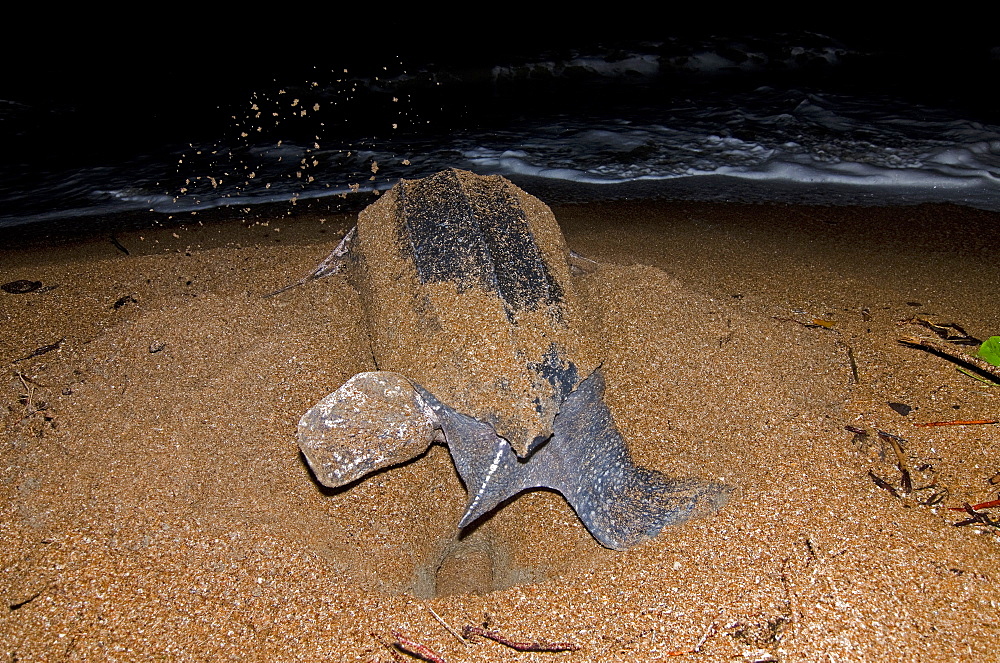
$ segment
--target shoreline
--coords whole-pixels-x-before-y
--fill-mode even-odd
[[[672,179],[595,184],[530,175],[512,175],[507,178],[551,207],[609,203],[689,205],[785,206],[814,208],[891,209],[922,207],[946,208],[953,207],[975,213],[998,214],[1000,210],[990,210],[946,200],[910,202],[924,197],[921,189],[904,187],[894,191],[860,185],[826,183],[767,181],[720,175],[689,176]],[[134,231],[222,225],[239,222],[247,225],[278,220],[290,221],[312,216],[354,215],[378,199],[381,191],[244,205],[222,205],[201,210],[168,213],[148,211],[121,212],[0,226],[0,241],[5,246],[45,246]],[[824,192],[821,201],[816,196],[816,190]]]
[[[483,623],[516,639],[575,643],[580,651],[553,655],[570,660],[648,660],[696,648],[699,660],[987,660],[995,651],[1000,533],[985,525],[965,525],[949,507],[995,499],[1000,439],[997,426],[918,427],[915,423],[996,416],[1000,393],[960,374],[946,360],[895,342],[917,313],[957,323],[979,339],[1000,334],[994,287],[1000,276],[990,238],[1000,214],[947,205],[860,208],[642,200],[553,206],[569,246],[601,266],[580,280],[603,330],[609,407],[639,462],[673,475],[725,480],[738,494],[716,517],[688,522],[624,553],[596,545],[558,494],[542,491],[522,495],[463,538],[451,530],[466,498],[444,448],[336,491],[317,488],[297,453],[293,430],[300,414],[355,373],[370,369],[357,297],[344,277],[333,276],[264,300],[260,295],[295,281],[321,261],[351,224],[351,217],[298,206],[296,214],[117,232],[127,256],[102,233],[57,244],[4,244],[0,281],[37,280],[53,290],[0,295],[3,313],[5,468],[0,473],[1,647],[17,659],[102,658],[388,659],[393,632],[431,647],[448,661],[519,660],[523,656],[490,641],[462,645],[431,616],[428,606],[455,628]],[[434,596],[405,593],[416,577],[436,588]],[[878,430],[902,437],[902,461]],[[914,486],[904,492],[898,465],[906,466]]]

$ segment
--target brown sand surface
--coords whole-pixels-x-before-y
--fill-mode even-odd
[[[397,636],[425,644],[447,661],[775,661],[985,661],[999,658],[1000,530],[986,522],[954,526],[969,516],[945,508],[997,499],[1000,427],[993,425],[918,427],[914,423],[998,418],[1000,391],[959,373],[951,361],[896,342],[902,334],[931,332],[903,321],[918,314],[956,323],[978,339],[1000,334],[996,230],[1000,215],[947,206],[845,208],[620,202],[555,208],[569,245],[601,266],[577,278],[603,350],[609,404],[637,459],[670,475],[721,480],[737,490],[730,504],[713,517],[687,522],[625,552],[606,551],[590,537],[560,495],[542,490],[522,495],[462,538],[455,529],[466,495],[444,448],[336,491],[318,487],[298,454],[294,429],[302,413],[358,371],[373,369],[357,294],[341,274],[265,299],[261,295],[297,279],[324,258],[353,219],[318,215],[121,234],[127,256],[106,239],[0,252],[0,281],[41,280],[41,291],[0,295],[3,427],[0,500],[0,651],[7,661],[103,660],[392,660]],[[523,653],[478,637],[463,644],[434,618],[431,609],[454,628],[483,624],[519,640],[575,643],[575,652]],[[899,455],[876,429],[902,437]],[[903,416],[889,402],[913,408]]]

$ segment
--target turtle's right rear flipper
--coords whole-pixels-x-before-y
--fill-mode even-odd
[[[681,523],[691,518],[710,515],[727,502],[732,489],[720,483],[695,479],[671,479],[654,470],[638,466],[633,461],[624,438],[618,430],[604,401],[604,380],[599,368],[566,399],[556,420],[552,439],[528,460],[530,478],[523,483],[534,486],[554,488],[563,495],[591,534],[605,547],[621,550],[655,536],[666,526]]]

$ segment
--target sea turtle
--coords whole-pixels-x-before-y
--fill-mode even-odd
[[[604,400],[605,380],[584,309],[573,284],[570,253],[550,208],[503,178],[450,169],[420,180],[401,181],[359,215],[357,227],[313,276],[329,273],[335,260],[348,264],[363,302],[376,371],[357,374],[303,415],[298,428],[298,444],[317,480],[328,487],[342,486],[377,470],[419,457],[435,441],[446,444],[470,497],[459,527],[466,527],[518,493],[533,488],[552,488],[564,496],[590,533],[605,547],[622,550],[657,534],[665,526],[712,513],[727,501],[729,488],[713,481],[669,479],[657,471],[636,466]]]

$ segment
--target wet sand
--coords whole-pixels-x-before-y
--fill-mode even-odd
[[[994,660],[997,655],[1000,543],[998,529],[946,508],[998,498],[1000,426],[915,426],[924,422],[998,418],[1000,392],[958,372],[951,361],[896,342],[902,335],[931,331],[904,321],[918,314],[956,323],[980,339],[1000,334],[995,233],[1000,215],[948,206],[840,208],[721,204],[617,202],[554,207],[570,248],[600,263],[596,271],[576,277],[600,332],[610,408],[639,462],[675,476],[722,480],[737,491],[731,503],[713,517],[688,522],[624,553],[604,549],[590,537],[558,493],[525,493],[461,538],[455,529],[466,495],[444,448],[336,491],[318,487],[299,455],[294,428],[302,413],[357,372],[373,368],[357,293],[341,275],[261,298],[313,269],[354,220],[310,211],[292,217],[120,233],[124,253],[106,238],[0,251],[0,283],[23,279],[43,282],[34,293],[0,295],[4,463],[0,465],[0,648],[7,660],[393,660],[387,646],[401,637],[429,646],[446,661],[645,661],[676,655],[676,660],[733,661]],[[525,653],[477,637],[464,644],[436,621],[431,609],[453,628],[484,624],[519,641],[573,642],[577,652]],[[901,455],[877,430],[901,437]]]

